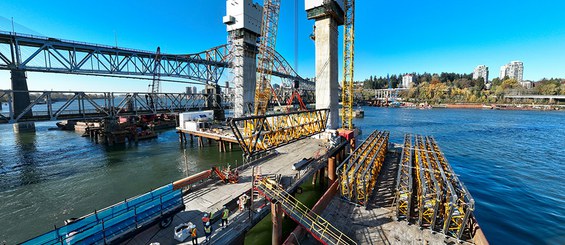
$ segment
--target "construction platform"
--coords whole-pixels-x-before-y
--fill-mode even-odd
[[[384,244],[388,245],[395,244],[401,245],[406,244],[488,244],[482,232],[473,232],[472,238],[464,241],[455,239],[456,238],[428,229],[424,229],[413,223],[397,219],[397,210],[395,197],[396,193],[396,186],[398,170],[400,163],[400,154],[401,148],[397,146],[387,152],[384,164],[377,180],[377,185],[370,201],[364,206],[346,200],[339,194],[335,195],[324,210],[319,215],[357,243],[358,244]],[[307,236],[299,244],[319,244],[319,242],[311,236]],[[472,221],[476,224],[475,229],[480,229],[473,217]]]
[[[269,213],[270,205],[265,201],[262,206],[260,201],[253,202],[257,205],[250,212],[248,208],[242,211],[237,210],[236,200],[244,194],[251,195],[253,176],[259,174],[263,176],[276,175],[279,181],[288,192],[292,192],[306,180],[327,164],[327,156],[329,152],[335,151],[335,148],[329,149],[327,140],[309,138],[278,148],[276,154],[251,163],[239,173],[239,182],[234,184],[228,184],[218,181],[211,183],[203,183],[191,189],[183,198],[186,209],[175,216],[172,225],[162,230],[156,225],[126,241],[122,244],[148,244],[156,241],[162,244],[177,244],[173,237],[174,229],[178,224],[190,222],[197,226],[199,243],[204,242],[203,225],[201,219],[204,213],[220,211],[224,205],[230,209],[229,225],[225,228],[220,228],[220,220],[215,221],[212,225],[213,233],[211,238],[212,244],[225,244],[242,243],[246,232]],[[309,165],[299,170],[292,170],[293,164],[310,157],[314,159]],[[183,242],[190,243],[190,237]]]
[[[208,141],[208,145],[212,145],[212,141],[216,141],[220,152],[226,152],[233,149],[233,145],[239,143],[230,128],[226,126],[222,127],[214,124],[215,128],[201,129],[197,131],[184,129],[180,127],[176,128],[179,135],[179,140],[183,145],[188,143],[193,144],[196,138],[197,145],[200,147],[204,147],[206,139]]]

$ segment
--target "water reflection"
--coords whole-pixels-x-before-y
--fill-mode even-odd
[[[41,180],[41,173],[39,169],[39,164],[35,161],[35,157],[34,155],[37,151],[36,142],[36,132],[27,132],[23,133],[14,133],[15,146],[16,154],[14,154],[15,158],[16,156],[14,170],[19,170],[20,177],[20,181],[21,185],[26,185],[30,184],[37,183]]]

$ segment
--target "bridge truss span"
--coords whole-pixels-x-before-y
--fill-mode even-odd
[[[229,109],[233,106],[233,96],[220,94],[220,101],[215,100],[218,95],[210,94],[159,93],[137,92],[98,92],[66,91],[24,91],[0,90],[0,103],[4,104],[0,116],[0,123],[14,123],[28,121],[47,121],[69,119],[93,119],[97,118],[155,114],[202,110],[217,108]],[[15,112],[12,105],[16,93],[30,93],[31,103],[22,112]],[[33,111],[33,117],[28,113]]]

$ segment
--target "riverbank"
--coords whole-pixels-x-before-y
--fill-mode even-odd
[[[497,110],[513,110],[536,111],[565,111],[565,105],[553,105],[531,104],[492,104],[470,103],[458,103],[436,104],[428,104],[422,103],[418,104],[410,103],[404,103],[399,107],[406,108],[416,108],[427,109],[436,108],[459,109],[466,109]]]

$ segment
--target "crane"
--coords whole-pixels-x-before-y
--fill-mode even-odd
[[[257,58],[257,66],[258,70],[255,96],[254,115],[265,115],[267,110],[268,105],[272,91],[271,83],[271,79],[273,67],[274,54],[268,52],[269,48],[275,50],[277,32],[280,6],[280,0],[264,0],[260,42],[259,43]]]
[[[354,115],[353,110],[353,98],[354,90],[353,86],[354,80],[354,10],[355,0],[345,0],[344,3],[344,46],[343,65],[344,63],[342,90],[342,128],[352,130],[353,126],[352,120]]]

